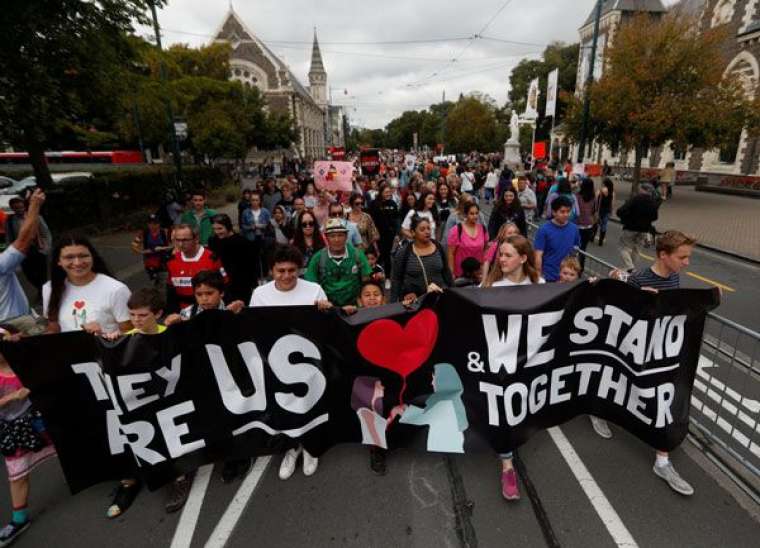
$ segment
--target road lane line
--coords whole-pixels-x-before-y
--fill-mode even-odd
[[[185,504],[175,531],[170,548],[188,548],[191,544],[204,498],[211,476],[213,468],[213,464],[208,464],[199,468],[196,474],[186,503]]]
[[[266,471],[268,465],[272,458],[271,456],[257,457],[253,468],[243,481],[229,505],[205,545],[205,548],[223,548],[233,532],[255,489]]]
[[[584,492],[618,547],[634,548],[638,545],[590,473],[569,441],[559,427],[550,427],[548,431],[552,439],[579,483]]]
[[[721,283],[694,273],[686,271],[685,274],[691,277],[713,286],[718,287],[726,291],[731,292],[737,291],[731,287]],[[655,259],[654,257],[644,254],[639,251],[638,255],[643,258],[654,261]]]
[[[713,280],[699,275],[692,272],[685,272],[685,274],[691,277],[699,280],[706,283],[720,288],[726,291],[731,292],[737,291],[733,288],[724,284],[717,282]]]

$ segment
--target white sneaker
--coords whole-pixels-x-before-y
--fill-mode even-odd
[[[675,470],[671,462],[669,462],[663,466],[658,466],[656,463],[653,467],[653,473],[668,483],[669,486],[676,492],[685,496],[691,496],[694,492],[693,487],[680,476]]]
[[[318,458],[311,456],[304,448],[303,453],[303,472],[305,476],[309,476],[313,475],[316,471],[318,466]]]
[[[592,415],[590,415],[591,424],[595,432],[601,437],[605,439],[612,439],[612,433],[607,422],[604,420],[596,417]]]
[[[280,466],[279,473],[280,479],[285,480],[291,477],[294,473],[298,457],[301,451],[301,447],[294,449],[289,449],[284,455]]]

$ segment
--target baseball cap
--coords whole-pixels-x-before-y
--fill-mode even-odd
[[[348,228],[344,224],[341,219],[337,218],[329,218],[326,223],[324,231],[325,234],[338,233],[348,233]]]

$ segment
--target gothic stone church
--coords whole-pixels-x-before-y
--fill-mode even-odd
[[[343,113],[341,107],[329,104],[327,89],[327,74],[324,67],[315,31],[313,44],[308,88],[303,86],[284,62],[273,53],[242,21],[231,7],[221,26],[214,36],[216,42],[227,42],[233,47],[230,62],[231,78],[244,84],[257,87],[265,97],[268,108],[275,112],[286,113],[294,120],[300,139],[291,146],[291,154],[307,162],[325,157],[327,146],[343,146]]]

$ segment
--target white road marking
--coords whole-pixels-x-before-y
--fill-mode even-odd
[[[751,413],[756,413],[760,412],[760,401],[755,400],[744,397],[738,392],[728,387],[722,382],[703,370],[710,368],[718,367],[714,362],[700,354],[697,372],[698,376],[708,382],[719,391],[730,397],[747,409]]]
[[[722,418],[718,417],[717,413],[706,405],[695,396],[691,395],[691,405],[719,426],[723,430],[743,446],[756,456],[760,458],[760,445],[752,441],[740,431],[733,427],[729,422]]]
[[[567,438],[559,427],[553,427],[548,429],[549,434],[571,470],[617,546],[622,547],[634,548],[638,545],[592,476]]]
[[[243,481],[229,505],[205,545],[205,548],[223,548],[234,530],[238,521],[246,507],[249,500],[258,484],[263,476],[272,457],[270,456],[257,457],[253,468]]]
[[[205,494],[210,480],[213,468],[213,464],[208,464],[199,468],[195,476],[192,487],[176,528],[175,533],[170,548],[186,548],[190,546],[195,530]]]

